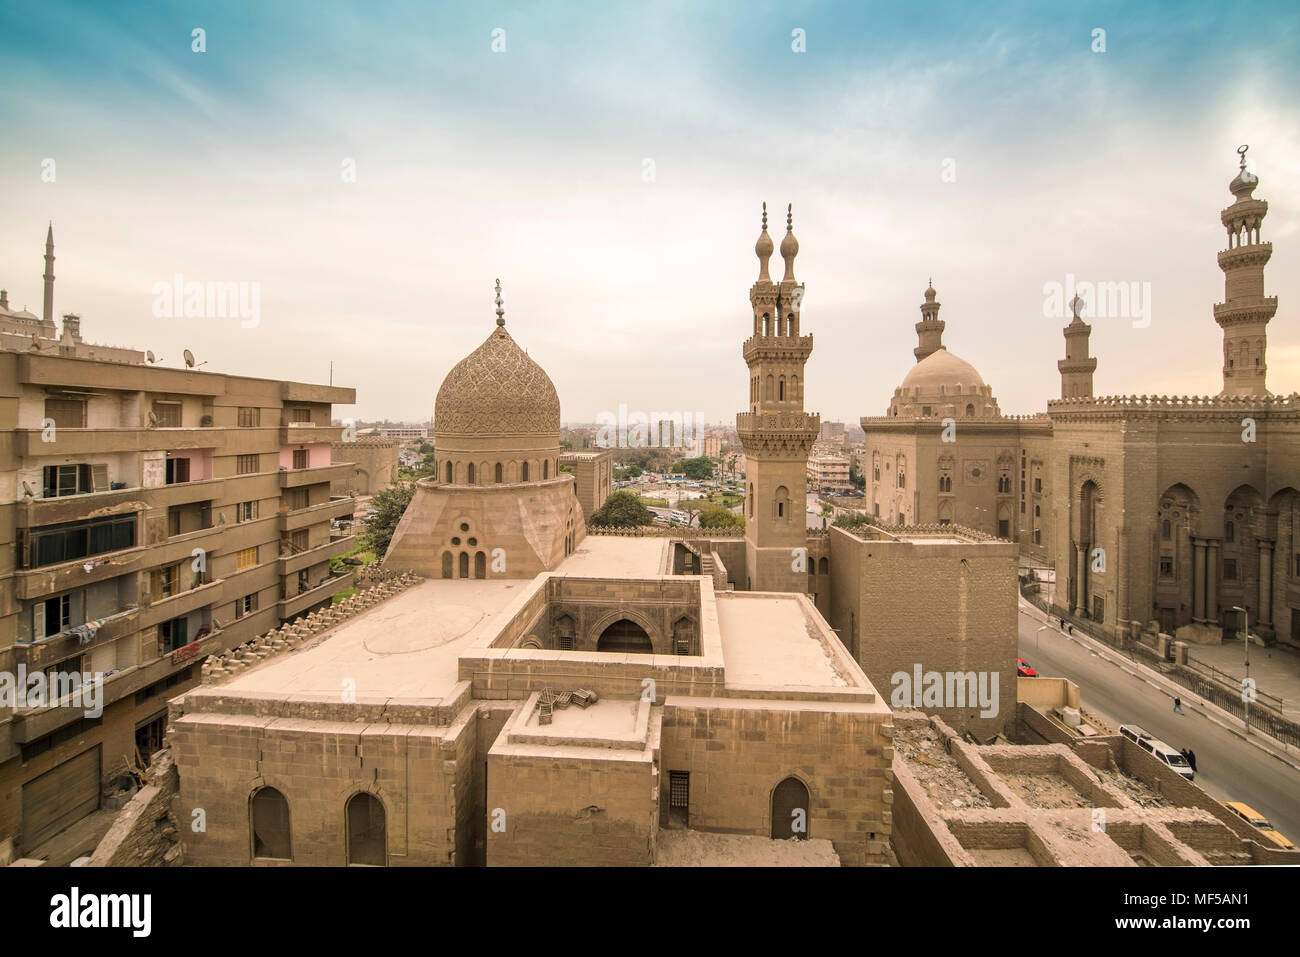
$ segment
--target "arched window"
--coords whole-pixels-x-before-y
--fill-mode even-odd
[[[527,482],[530,480],[529,473],[529,463],[525,461],[521,465],[522,477],[522,481]]]
[[[966,404],[966,417],[973,417],[975,413],[975,408],[973,404]]]
[[[474,577],[477,579],[486,579],[486,560],[484,551],[479,551],[475,553],[474,564]]]
[[[771,839],[782,840],[793,838],[805,840],[809,837],[810,797],[807,787],[798,778],[788,777],[779,783],[773,791],[771,801]]]
[[[347,847],[347,864],[355,866],[386,866],[386,814],[382,802],[372,794],[361,792],[349,799],[346,809]]]
[[[818,575],[827,575],[829,570],[828,558],[824,557],[821,557],[818,562]]]
[[[472,485],[476,484],[476,472],[475,465],[469,462],[467,472],[468,480],[468,484]]]
[[[1162,538],[1167,540],[1171,538],[1171,522],[1166,518],[1162,523]]]
[[[464,579],[469,577],[469,554],[463,551],[459,553],[459,572],[458,577]]]
[[[453,484],[453,463],[449,460],[446,464],[446,484]]]
[[[503,464],[499,462],[495,464],[494,480],[497,485],[503,483]]]
[[[607,627],[602,633],[597,642],[597,650],[601,652],[612,652],[653,654],[654,650],[650,637],[640,625],[628,619],[620,619]]]
[[[783,402],[786,398],[786,384],[785,377],[781,376],[778,382],[778,400]]]
[[[754,487],[751,482],[748,487],[748,493],[747,497],[748,503],[748,513],[751,518],[754,514]]]
[[[444,551],[441,562],[441,571],[443,579],[449,579],[453,578],[453,557],[451,551]]]
[[[1225,524],[1225,531],[1224,538],[1226,543],[1235,543],[1235,525],[1233,521],[1227,521]]]
[[[773,514],[776,519],[782,521],[788,520],[789,516],[789,494],[786,486],[779,486],[774,493],[774,509]]]
[[[252,840],[252,854],[254,858],[286,860],[292,859],[290,819],[288,804],[282,793],[273,787],[262,787],[250,797],[250,809]]]
[[[543,460],[542,466],[543,474],[543,480],[549,479],[549,460]]]

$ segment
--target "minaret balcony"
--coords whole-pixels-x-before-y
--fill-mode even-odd
[[[1247,267],[1262,267],[1268,263],[1272,253],[1272,242],[1266,242],[1240,246],[1220,251],[1217,255],[1218,264],[1223,271]]]
[[[1216,322],[1222,326],[1247,323],[1267,323],[1276,313],[1278,302],[1277,297],[1240,297],[1228,303],[1219,303],[1214,305],[1213,312]]]
[[[745,341],[743,348],[744,359],[749,364],[760,360],[806,362],[813,348],[813,336],[760,336],[752,336]]]

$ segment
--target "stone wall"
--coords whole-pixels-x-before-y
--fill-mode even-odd
[[[390,487],[398,476],[400,443],[397,439],[367,438],[349,442],[336,442],[331,445],[332,462],[353,462],[352,473],[331,482],[330,491],[331,495],[372,495]]]
[[[172,806],[178,792],[178,774],[169,749],[165,749],[154,754],[148,774],[149,783],[137,793],[120,812],[94,851],[88,866],[178,866],[183,862],[178,825]]]

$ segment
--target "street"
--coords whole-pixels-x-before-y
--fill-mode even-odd
[[[1080,686],[1083,707],[1112,724],[1138,724],[1176,749],[1189,748],[1195,752],[1197,763],[1196,783],[1218,801],[1237,800],[1250,805],[1265,816],[1294,843],[1300,838],[1300,773],[1220,727],[1188,706],[1195,700],[1189,691],[1183,695],[1184,716],[1173,712],[1171,696],[1105,660],[1095,652],[1060,633],[1054,624],[1042,632],[1036,631],[1047,622],[1040,610],[1021,602],[1019,620],[1019,654],[1043,677],[1067,677]],[[1108,648],[1108,657],[1123,659],[1131,670],[1137,668],[1118,651]]]

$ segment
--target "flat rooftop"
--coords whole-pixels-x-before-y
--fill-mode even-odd
[[[849,686],[849,682],[840,674],[816,624],[797,600],[766,593],[724,593],[715,595],[727,684],[820,688]]]
[[[578,545],[576,551],[565,559],[555,571],[556,575],[590,578],[649,578],[661,575],[672,540],[665,537],[644,537],[588,535]]]
[[[296,695],[338,695],[349,680],[353,680],[357,697],[383,697],[433,699],[445,697],[458,681],[458,657],[477,639],[498,629],[500,613],[530,583],[526,581],[456,580],[431,579],[407,589],[322,634],[314,646],[279,656],[224,683],[223,690],[234,692],[274,692],[286,697]]]

